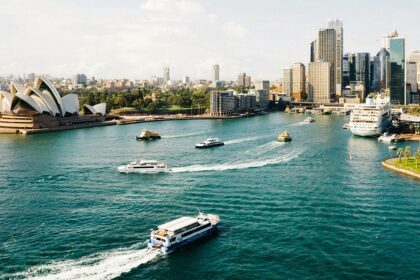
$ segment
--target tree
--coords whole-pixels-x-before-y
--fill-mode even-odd
[[[404,153],[404,154],[406,158],[406,164],[408,164],[408,161],[411,154],[411,148],[410,146],[406,146]]]
[[[414,155],[414,157],[416,161],[416,168],[418,168],[418,162],[420,159],[420,153],[418,152],[417,151]]]
[[[397,154],[399,158],[399,162],[401,162],[401,158],[404,152],[403,148],[400,147],[399,149],[398,147]]]

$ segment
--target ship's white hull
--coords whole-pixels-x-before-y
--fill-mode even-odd
[[[135,173],[148,174],[161,173],[168,172],[171,170],[168,168],[127,168],[129,167],[122,165],[124,166],[120,166],[117,168],[119,172],[124,173]]]
[[[365,137],[373,136],[377,136],[381,134],[382,133],[378,130],[380,129],[361,128],[357,127],[350,127],[351,132],[355,135]]]

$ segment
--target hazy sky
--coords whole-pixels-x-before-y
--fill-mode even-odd
[[[257,1],[203,0],[194,1],[148,0],[141,1],[127,0],[92,0],[46,1],[0,0],[0,24],[2,32],[0,47],[0,74],[46,73],[56,76],[68,77],[76,73],[82,73],[99,78],[122,78],[141,79],[156,75],[161,76],[163,67],[170,66],[171,78],[178,79],[185,75],[195,78],[211,78],[211,65],[220,63],[221,79],[234,79],[240,71],[248,73],[254,78],[279,79],[283,68],[294,62],[309,63],[309,43],[315,38],[318,29],[325,26],[330,18],[338,18],[344,20],[344,52],[368,51],[375,54],[381,46],[381,36],[397,28],[401,36],[407,37],[407,52],[420,48],[420,31],[418,17],[420,9],[420,0],[353,0],[349,1],[331,0],[261,0]]]

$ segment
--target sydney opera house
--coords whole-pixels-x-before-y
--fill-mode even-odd
[[[23,131],[34,129],[62,128],[79,125],[80,126],[96,122],[100,122],[104,120],[106,112],[106,104],[102,103],[94,106],[84,105],[83,109],[84,115],[79,115],[80,108],[78,98],[76,94],[68,94],[62,97],[52,83],[44,77],[41,76],[36,78],[32,86],[26,86],[12,81],[10,85],[10,92],[4,91],[0,91],[0,133],[19,133]]]

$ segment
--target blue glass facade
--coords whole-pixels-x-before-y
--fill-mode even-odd
[[[405,104],[405,38],[393,38],[390,42],[390,95],[391,102],[395,104]]]

